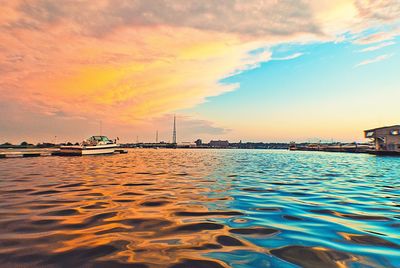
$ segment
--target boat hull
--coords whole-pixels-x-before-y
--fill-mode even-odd
[[[370,151],[367,153],[373,154],[379,156],[400,156],[400,152],[398,151]]]
[[[58,154],[59,155],[81,156],[86,155],[96,155],[109,154],[113,154],[115,151],[119,146],[116,144],[106,144],[108,145],[87,146],[62,146]]]

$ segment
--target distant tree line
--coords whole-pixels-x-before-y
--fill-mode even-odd
[[[74,143],[68,142],[57,144],[47,142],[37,143],[36,145],[25,141],[24,141],[19,144],[13,144],[9,142],[6,142],[2,144],[0,144],[0,148],[47,148],[58,147],[61,145],[79,145],[79,143],[78,142]]]
[[[273,143],[253,142],[243,142],[245,143],[239,142],[241,143],[230,143],[229,146],[230,148],[247,149],[287,149],[289,148],[289,144],[287,143]]]

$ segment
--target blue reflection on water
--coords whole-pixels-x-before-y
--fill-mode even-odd
[[[400,267],[400,158],[375,156],[360,154],[258,150],[131,150],[127,155],[67,158],[3,159],[0,164],[0,263],[8,267],[22,266],[36,267],[64,265],[70,267],[84,265],[91,267],[114,267],[129,264],[139,267],[276,267]]]
[[[228,174],[230,178],[225,181],[230,183],[229,194],[234,199],[227,204],[231,210],[245,211],[246,215],[236,219],[224,219],[224,223],[235,228],[243,228],[257,226],[266,226],[279,230],[279,233],[267,238],[245,237],[248,241],[268,251],[273,249],[294,245],[309,247],[320,247],[350,254],[348,258],[354,257],[354,262],[345,262],[349,265],[356,267],[359,260],[364,265],[378,266],[377,265],[400,267],[400,158],[392,157],[378,157],[361,154],[351,154],[308,152],[264,151],[237,151],[236,153],[226,152],[225,162],[215,173],[216,178]],[[231,253],[212,253],[211,256],[227,261],[234,267],[258,267],[253,264],[267,262],[273,266],[293,267],[288,261],[284,264],[280,261],[262,254],[239,252]],[[305,260],[301,260],[296,263],[303,266],[311,265]],[[288,251],[286,260],[290,260],[290,251]]]

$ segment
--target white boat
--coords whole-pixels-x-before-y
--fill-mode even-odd
[[[91,155],[106,154],[110,154],[114,153],[119,146],[116,141],[109,140],[106,136],[92,136],[92,137],[83,142],[79,145],[65,146],[61,146],[59,152],[60,155]]]

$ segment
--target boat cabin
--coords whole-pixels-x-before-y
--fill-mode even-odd
[[[375,150],[378,151],[396,152],[400,152],[400,125],[393,125],[395,126],[390,126],[377,128],[364,131],[365,135],[365,138],[368,138],[373,139],[375,146]]]
[[[94,136],[90,137],[87,141],[87,143],[92,144],[112,144],[115,143],[111,140],[107,138],[109,137],[103,136]]]

